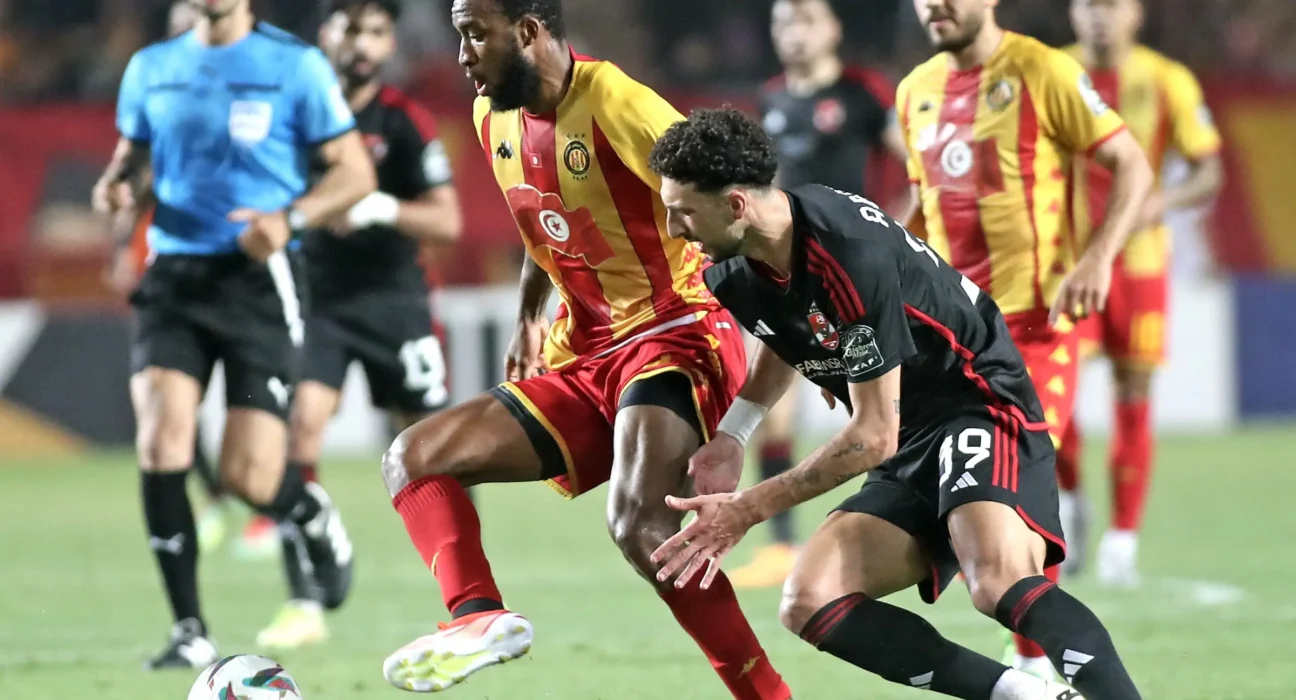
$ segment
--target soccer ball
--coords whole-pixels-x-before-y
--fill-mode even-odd
[[[223,658],[205,669],[194,683],[188,695],[188,700],[299,700],[301,695],[296,682],[276,661],[256,655],[236,655]]]

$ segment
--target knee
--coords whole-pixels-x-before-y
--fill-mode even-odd
[[[1024,578],[1035,575],[1042,575],[1039,571],[1024,570],[1020,567],[996,563],[977,564],[970,573],[965,570],[965,576],[970,596],[975,609],[988,617],[995,618],[999,603],[1007,591],[1016,583]]]
[[[324,428],[327,420],[316,422],[311,417],[300,415],[295,411],[291,418],[289,435],[290,453],[290,459],[302,462],[317,462],[321,452]]]
[[[445,475],[453,476],[460,471],[451,451],[444,449],[448,442],[435,422],[428,420],[416,424],[402,431],[384,453],[381,464],[382,477],[392,498],[412,481],[432,476]]]
[[[656,568],[651,561],[651,555],[668,537],[678,530],[678,522],[662,509],[653,509],[642,503],[632,501],[610,510],[608,521],[609,533],[623,555],[642,576],[656,585]]]
[[[827,604],[840,597],[845,593],[834,594],[825,590],[814,581],[798,576],[794,573],[784,584],[779,610],[779,619],[785,628],[794,634],[800,636],[806,625],[813,616]]]
[[[1146,400],[1151,396],[1152,374],[1146,370],[1124,367],[1118,367],[1115,373],[1115,384],[1118,400],[1124,402],[1132,402]]]

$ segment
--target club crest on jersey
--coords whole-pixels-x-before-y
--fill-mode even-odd
[[[839,337],[836,329],[827,318],[819,309],[816,304],[812,301],[807,318],[812,333],[819,344],[826,349],[832,351],[837,349],[839,345]]]
[[[563,160],[566,167],[571,174],[578,179],[583,179],[589,172],[591,165],[591,158],[588,148],[579,140],[572,140],[566,146],[563,153]]]
[[[822,133],[834,133],[840,130],[846,121],[846,110],[841,100],[834,98],[826,98],[817,102],[814,109],[813,122],[816,129]]]
[[[364,134],[363,139],[364,143],[372,159],[375,164],[381,163],[385,158],[388,153],[388,145],[385,139],[381,135],[375,134]]]
[[[1015,91],[1012,83],[1004,79],[1000,79],[993,84],[986,93],[986,103],[989,108],[996,112],[1002,112],[1010,105],[1015,96]]]

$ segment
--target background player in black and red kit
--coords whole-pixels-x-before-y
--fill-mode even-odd
[[[1138,700],[1139,696],[1102,624],[1086,606],[1045,578],[1043,568],[1064,558],[1053,449],[1039,398],[996,302],[865,197],[812,184],[786,191],[772,186],[775,167],[770,141],[758,125],[737,110],[700,110],[662,134],[651,153],[650,166],[660,175],[670,237],[699,242],[716,263],[705,272],[707,287],[746,329],[767,328],[745,383],[711,438],[690,460],[698,498],[665,497],[672,508],[697,511],[697,517],[653,553],[659,580],[682,586],[704,569],[703,588],[720,569],[722,559],[754,524],[868,472],[867,482],[844,501],[808,541],[784,590],[780,615],[785,626],[819,649],[898,684],[970,700],[1080,700],[1080,692],[1014,669],[951,642],[919,615],[879,599],[914,586],[930,604],[961,569],[976,609],[1042,645],[1060,671],[1090,700]],[[790,471],[735,493],[743,463],[743,442],[799,372],[847,406],[852,418],[837,434]]]
[[[889,202],[889,211],[907,211],[909,193],[900,177],[895,202],[880,191],[887,158],[903,163],[906,156],[903,136],[893,115],[894,87],[873,70],[844,64],[839,54],[843,28],[829,0],[777,0],[772,7],[771,33],[775,50],[785,72],[766,83],[759,97],[763,125],[775,144],[779,165],[776,181],[785,188],[815,183],[853,192],[864,192],[879,201]],[[735,587],[752,588],[782,585],[796,556],[792,513],[784,512],[771,519],[773,542],[757,551],[752,561],[729,574]],[[792,466],[794,415],[797,391],[791,391],[769,412],[756,439],[762,478],[771,478]]]
[[[303,373],[296,389],[291,420],[289,470],[313,483],[325,428],[335,412],[349,365],[358,360],[366,374],[374,406],[389,412],[400,430],[447,404],[446,368],[441,340],[434,331],[428,286],[419,259],[421,245],[451,243],[461,235],[462,219],[448,159],[430,113],[395,88],[379,81],[380,69],[395,51],[395,26],[401,12],[397,0],[337,0],[320,34],[320,46],[333,63],[378,174],[378,189],[325,230],[307,231],[303,242],[310,292]],[[333,608],[335,601],[321,600],[303,571],[302,540],[289,529],[281,529],[286,573],[293,598],[257,638],[262,647],[291,648],[326,638],[322,608]]]

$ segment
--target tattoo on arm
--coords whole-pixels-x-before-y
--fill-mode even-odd
[[[900,400],[896,398],[893,402],[894,408],[894,412],[896,415],[900,415]]]

